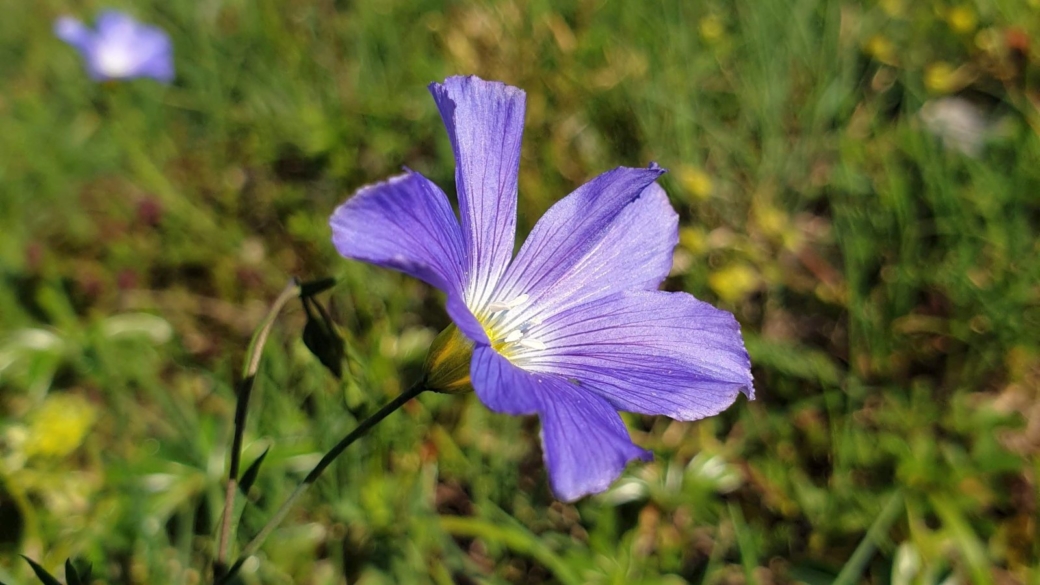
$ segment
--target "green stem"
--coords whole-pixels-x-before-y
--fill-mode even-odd
[[[236,407],[229,473],[225,496],[225,504],[220,525],[217,554],[214,569],[217,574],[224,565],[231,534],[231,521],[241,462],[241,451],[248,410],[248,405],[263,351],[265,345],[276,318],[286,304],[300,293],[300,284],[294,278],[286,286],[274,302],[250,341],[247,351],[247,359],[243,366],[242,378],[236,396]]]
[[[425,382],[419,382],[395,398],[363,421],[328,451],[290,495],[254,538],[244,547],[236,561],[217,583],[226,583],[240,570],[245,560],[252,556],[287,515],[291,508],[337,457],[349,446],[364,435],[373,427],[406,403],[426,390]]]

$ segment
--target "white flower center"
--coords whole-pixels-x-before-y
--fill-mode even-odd
[[[97,46],[95,57],[95,63],[99,72],[108,77],[117,78],[129,76],[134,71],[135,59],[132,49],[125,43],[102,43]]]
[[[498,301],[490,302],[481,316],[480,320],[486,331],[494,349],[509,359],[514,359],[523,356],[525,352],[531,350],[538,351],[546,349],[546,345],[529,334],[532,326],[541,323],[535,319],[525,318],[523,306],[531,298],[526,294],[522,294],[507,301]]]

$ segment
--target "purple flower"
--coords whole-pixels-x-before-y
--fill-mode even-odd
[[[96,30],[89,29],[82,22],[70,17],[61,17],[55,21],[54,30],[56,36],[78,50],[84,58],[87,71],[91,78],[97,81],[143,77],[150,77],[163,82],[170,82],[174,76],[172,48],[168,35],[159,28],[139,23],[127,14],[111,10],[100,13],[96,21]]]
[[[740,392],[754,398],[749,362],[735,317],[687,295],[656,290],[670,270],[679,219],[655,180],[664,172],[661,168],[617,168],[594,179],[548,209],[514,258],[518,171],[526,94],[520,89],[471,77],[453,77],[429,86],[446,126],[454,152],[461,226],[444,191],[413,170],[362,189],[336,210],[331,219],[334,245],[343,256],[395,269],[418,278],[446,292],[449,316],[471,344],[470,382],[480,400],[495,412],[541,416],[543,451],[554,493],[566,501],[606,489],[631,459],[651,459],[651,453],[633,444],[618,411],[668,416],[685,422],[717,414],[732,404]]]

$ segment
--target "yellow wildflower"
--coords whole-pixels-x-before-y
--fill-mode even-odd
[[[677,170],[677,178],[683,188],[695,197],[699,199],[706,199],[712,194],[714,187],[711,177],[704,170],[688,165],[682,165]]]
[[[733,303],[743,299],[759,287],[760,280],[757,272],[751,267],[743,263],[732,264],[712,273],[708,279],[708,284],[722,300]]]
[[[710,44],[722,38],[725,33],[725,29],[721,19],[713,15],[709,15],[700,19],[699,24],[699,32],[702,38]]]
[[[873,35],[867,42],[864,48],[866,53],[876,60],[889,65],[896,65],[898,61],[895,46],[888,38],[882,35]]]
[[[695,255],[702,255],[709,250],[708,236],[703,229],[692,227],[682,227],[679,232],[679,242],[680,246]]]
[[[948,11],[946,17],[947,22],[953,31],[962,34],[973,32],[977,25],[977,18],[975,12],[968,6],[962,5],[953,8]]]
[[[926,69],[924,77],[924,84],[929,91],[936,93],[949,93],[956,89],[957,79],[956,71],[949,63],[939,61],[930,65]]]
[[[27,438],[25,444],[25,452],[27,456],[39,456],[62,457],[68,455],[80,446],[97,417],[96,408],[80,395],[57,393],[48,396],[37,410],[30,415]]]
[[[879,4],[883,11],[890,17],[896,18],[904,15],[905,11],[905,6],[903,0],[881,0]]]

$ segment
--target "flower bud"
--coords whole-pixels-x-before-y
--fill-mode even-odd
[[[425,361],[423,370],[427,388],[432,391],[450,394],[459,394],[472,391],[470,376],[470,368],[473,352],[473,343],[453,324],[441,332],[432,343]]]

